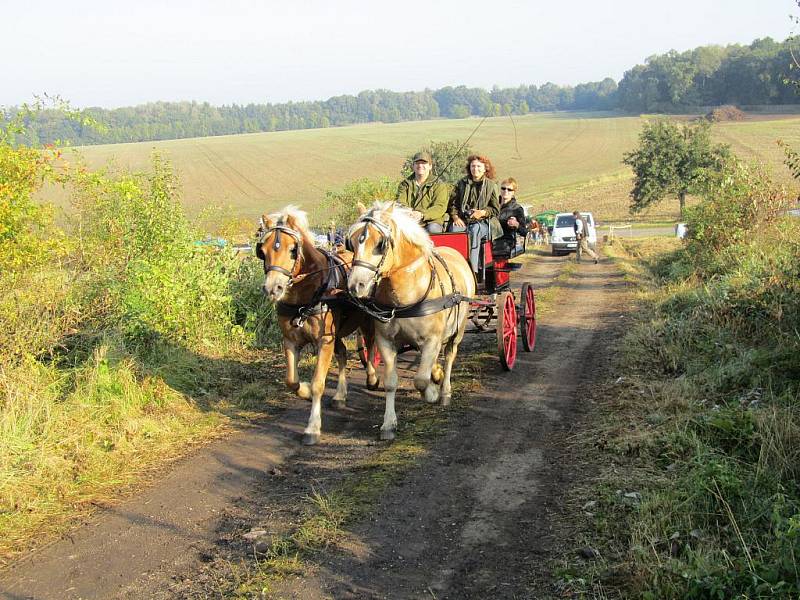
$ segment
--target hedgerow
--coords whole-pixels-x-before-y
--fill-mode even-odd
[[[272,314],[259,292],[257,268],[228,249],[210,250],[195,243],[201,236],[181,208],[178,182],[167,160],[155,154],[149,171],[140,173],[109,169],[94,171],[64,162],[57,148],[34,148],[15,145],[18,122],[0,131],[0,560],[24,549],[31,539],[51,528],[60,529],[72,513],[114,497],[156,464],[181,453],[195,441],[215,435],[226,420],[213,406],[214,388],[236,371],[236,377],[259,378],[257,367],[248,371],[248,349],[268,342],[273,329]],[[73,209],[56,223],[55,210],[35,198],[45,184],[63,185],[71,190]]]

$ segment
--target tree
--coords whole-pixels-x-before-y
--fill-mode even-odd
[[[439,142],[432,141],[426,146],[418,150],[430,152],[433,159],[433,165],[431,176],[437,178],[441,181],[450,184],[454,184],[466,174],[464,169],[467,157],[475,153],[471,147],[456,140]],[[412,174],[412,159],[417,150],[408,155],[401,170],[401,175],[405,178]]]
[[[703,121],[697,124],[679,124],[670,120],[659,120],[646,123],[640,135],[638,149],[624,155],[623,163],[631,167],[635,176],[634,187],[631,192],[631,212],[638,212],[667,196],[674,195],[678,197],[682,218],[684,214],[686,195],[701,193],[708,170],[717,170],[731,156],[727,146],[712,144],[710,136],[710,123]]]

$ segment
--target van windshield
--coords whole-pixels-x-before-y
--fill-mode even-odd
[[[574,227],[575,219],[572,215],[564,215],[558,217],[556,222],[555,227],[559,228],[562,227]]]

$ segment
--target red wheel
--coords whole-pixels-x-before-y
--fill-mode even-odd
[[[502,368],[508,371],[512,370],[516,359],[517,347],[517,314],[514,296],[511,292],[504,292],[498,297],[497,304],[497,335],[498,351]]]
[[[520,297],[521,303],[519,318],[520,335],[524,350],[529,352],[534,350],[536,339],[536,330],[537,326],[536,319],[536,306],[534,290],[531,284],[526,282],[522,285]]]

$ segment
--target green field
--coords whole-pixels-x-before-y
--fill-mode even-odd
[[[110,162],[135,169],[146,169],[151,151],[158,150],[171,159],[182,181],[184,205],[192,215],[209,206],[230,207],[226,215],[255,220],[260,214],[293,202],[311,211],[313,220],[324,217],[313,210],[328,191],[360,177],[398,176],[404,157],[428,141],[465,140],[481,120],[476,118],[387,124],[373,124],[327,129],[292,131],[86,147],[77,149],[92,168]],[[513,176],[519,181],[521,202],[537,210],[545,208],[571,209],[578,206],[594,211],[600,220],[628,219],[627,211],[630,171],[621,164],[622,154],[634,147],[643,118],[599,113],[538,113],[513,118],[501,117],[486,119],[469,144],[495,161],[499,177]],[[800,118],[759,117],[751,121],[715,125],[715,137],[732,145],[734,151],[747,158],[760,158],[778,167],[783,157],[774,140],[781,137],[796,147],[800,146]],[[648,220],[676,218],[676,202],[665,202],[642,217]],[[66,193],[50,189],[48,198],[64,205]]]

